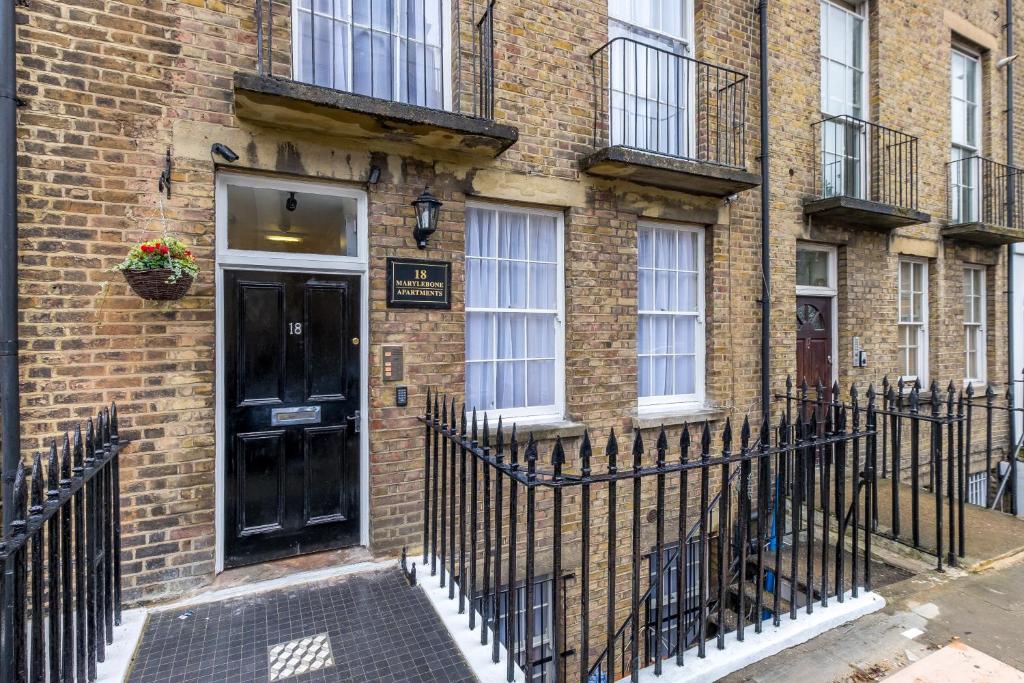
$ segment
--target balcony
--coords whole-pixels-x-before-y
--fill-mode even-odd
[[[747,78],[744,74],[620,36],[611,40],[591,55],[595,91],[593,127],[594,151],[580,161],[582,170],[590,174],[707,196],[724,197],[760,185],[760,176],[746,171],[745,131]]]
[[[918,138],[899,131],[850,116],[842,115],[825,118],[813,125],[818,167],[815,182],[815,197],[804,204],[804,215],[846,227],[882,231],[930,221],[932,216],[919,210],[918,163]]]
[[[493,4],[477,19],[466,20],[453,11],[451,22],[464,30],[445,30],[443,0],[423,0],[407,13],[399,8],[389,12],[390,3],[356,0],[350,3],[323,3],[318,0],[297,0],[294,12],[275,17],[273,0],[256,0],[257,52],[256,72],[237,72],[234,78],[234,101],[237,117],[254,123],[367,142],[385,140],[422,149],[494,158],[518,140],[518,129],[494,122]],[[464,34],[471,36],[470,45],[462,44]],[[290,25],[294,16],[298,30]]]
[[[942,236],[964,242],[986,246],[997,246],[1024,241],[1024,170],[995,162],[979,156],[971,156],[948,163],[949,181],[948,207],[950,223],[942,229]]]

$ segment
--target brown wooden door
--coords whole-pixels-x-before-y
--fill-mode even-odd
[[[826,389],[826,399],[831,386],[833,377],[832,364],[832,351],[833,303],[831,297],[798,296],[796,302],[797,334],[797,384],[806,380],[808,387],[814,388],[819,381]]]

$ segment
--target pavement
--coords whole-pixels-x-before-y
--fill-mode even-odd
[[[725,678],[728,683],[819,683],[860,683],[883,680],[953,643],[963,643],[1020,671],[1024,671],[1024,649],[1021,638],[1024,628],[1024,555],[989,564],[986,571],[975,573],[953,570],[942,573],[927,571],[878,591],[888,600],[886,608],[757,663]],[[927,681],[938,680],[930,676],[907,679]],[[1008,677],[995,677],[987,680],[1015,680]],[[967,676],[951,679],[968,681]]]
[[[409,586],[398,567],[218,601],[151,613],[128,676],[129,683],[237,683],[285,681],[289,683],[379,682],[384,683],[471,683],[476,680],[421,588]]]

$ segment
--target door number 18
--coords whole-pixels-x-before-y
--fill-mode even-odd
[[[303,324],[301,323],[292,322],[288,324],[288,330],[290,335],[295,336],[301,336]]]

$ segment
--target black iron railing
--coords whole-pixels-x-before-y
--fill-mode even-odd
[[[949,177],[947,209],[950,223],[955,225],[977,223],[1024,230],[1024,170],[996,162],[980,156],[971,156],[947,163]]]
[[[593,133],[595,148],[621,146],[648,152],[737,168],[745,168],[746,150],[745,135],[747,76],[737,71],[705,62],[655,46],[617,36],[590,55],[594,82],[594,110]]]
[[[456,401],[429,396],[424,425],[423,561],[466,616],[497,663],[504,649],[508,681],[518,666],[534,680],[616,680],[629,674],[635,681],[642,666],[652,662],[658,674],[667,658],[684,667],[687,653],[703,658],[708,640],[723,650],[730,632],[740,641],[748,631],[760,632],[766,620],[794,619],[834,600],[841,602],[871,588],[872,495],[877,455],[875,395],[869,390],[865,406],[854,391],[845,405],[836,397],[818,410],[782,416],[776,428],[763,423],[756,439],[746,418],[736,440],[729,420],[712,448],[713,434],[708,423],[697,429],[698,442],[686,426],[671,438],[661,429],[651,451],[638,430],[633,436],[629,463],[619,464],[619,440],[611,430],[602,456],[594,456],[588,433],[579,442],[577,459],[570,463],[562,439],[556,439],[543,466],[533,437],[522,445],[514,427],[507,437],[500,420],[493,434],[491,421],[457,414]],[[526,605],[534,605],[539,576],[552,576],[549,619],[500,620],[509,611],[507,586],[523,585]],[[551,642],[550,664],[538,668],[537,640]],[[675,642],[649,637],[652,623],[673,633]],[[695,566],[689,567],[682,547],[696,553]],[[535,632],[549,622],[551,634]],[[684,585],[687,575],[695,578],[696,586]]]
[[[828,117],[813,124],[818,171],[815,176],[815,193],[818,198],[848,197],[876,202],[906,209],[917,210],[919,205],[918,138],[902,132],[848,115]]]
[[[118,419],[116,405],[99,413],[95,423],[90,417],[84,435],[79,424],[71,437],[65,434],[59,457],[57,443],[52,441],[46,463],[37,451],[28,474],[22,467],[15,474],[12,504],[16,510],[10,533],[0,541],[0,593],[3,597],[0,681],[93,681],[97,676],[97,662],[104,662],[106,646],[113,643],[113,628],[121,622],[120,500]]]
[[[442,0],[416,0],[399,13],[389,0],[353,0],[349,2],[299,2],[293,13],[290,4],[277,0],[255,0],[256,46],[256,69],[259,75],[275,76],[381,99],[493,119],[494,96],[493,1],[484,4],[479,18],[476,0],[454,5],[449,15],[447,3]],[[466,16],[460,16],[460,7],[469,9]],[[464,27],[468,39],[463,47]]]

